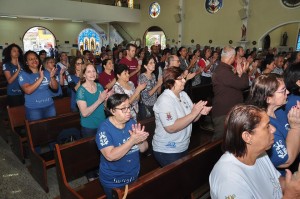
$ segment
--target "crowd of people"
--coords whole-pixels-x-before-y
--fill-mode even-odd
[[[277,52],[275,48],[263,52],[246,50],[241,47],[226,46],[222,49],[205,46],[202,50],[198,43],[195,50],[181,46],[178,50],[168,47],[162,50],[160,45],[142,48],[130,43],[124,49],[122,45],[115,45],[113,49],[102,47],[102,54],[95,58],[92,52],[85,50],[82,55],[79,50],[76,57],[69,58],[65,52],[61,52],[59,57],[47,57],[45,52],[28,51],[23,55],[22,49],[17,44],[11,44],[4,50],[3,71],[8,83],[7,92],[9,106],[25,105],[26,120],[36,120],[56,116],[53,98],[71,96],[71,111],[80,113],[82,137],[95,136],[97,145],[101,152],[100,181],[104,188],[106,195],[111,198],[111,188],[121,187],[136,180],[139,172],[139,152],[147,151],[148,145],[147,140],[148,134],[137,121],[155,116],[156,127],[152,143],[154,156],[162,168],[187,154],[192,130],[192,123],[198,121],[201,116],[209,114],[212,109],[214,132],[212,140],[224,139],[225,153],[215,167],[210,177],[212,198],[235,196],[261,198],[257,196],[275,194],[277,198],[282,196],[282,190],[291,190],[288,183],[295,183],[288,171],[286,181],[278,180],[285,177],[286,171],[295,161],[299,162],[300,142],[300,97],[299,93],[300,81],[300,52]],[[207,105],[206,100],[192,104],[190,93],[191,87],[213,84],[214,97],[212,107]],[[248,184],[260,178],[274,178],[274,185],[262,180],[260,188],[249,186],[242,190],[236,185]],[[227,174],[219,175],[225,165],[229,168],[240,167],[235,172],[236,176],[231,179]],[[235,106],[244,102],[243,90],[250,88],[247,105]],[[249,172],[241,174],[241,169],[258,164],[256,175],[249,167]],[[243,175],[249,176],[249,181],[243,181]],[[230,185],[236,189],[227,189]],[[276,191],[270,188],[277,187]],[[96,176],[91,173],[91,178]]]

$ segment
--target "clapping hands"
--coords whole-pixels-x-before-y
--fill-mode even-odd
[[[130,139],[131,139],[134,145],[139,144],[146,140],[149,135],[149,133],[144,131],[145,129],[145,127],[140,124],[133,124],[132,126],[132,130],[129,130],[130,135],[131,135]]]

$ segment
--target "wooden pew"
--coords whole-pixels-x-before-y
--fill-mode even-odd
[[[65,114],[50,118],[34,121],[29,121],[25,120],[26,127],[29,146],[29,156],[31,164],[29,170],[32,175],[37,182],[41,185],[43,189],[47,192],[49,191],[47,179],[47,169],[55,166],[54,154],[53,151],[50,151],[40,154],[36,152],[36,147],[47,146],[51,143],[56,142],[58,136],[62,130],[70,128],[76,128],[80,131],[81,127],[80,122],[80,117],[79,113],[68,113],[70,114]]]
[[[25,163],[25,156],[24,158],[25,152],[24,153],[25,148],[24,145],[27,141],[27,138],[25,130],[25,108],[24,106],[20,106],[12,107],[7,106],[7,109],[10,123],[11,131],[11,148],[14,154],[19,158],[22,163]]]
[[[89,199],[98,198],[105,198],[103,190],[98,179],[83,185],[74,189],[70,186],[69,181],[79,178],[85,175],[87,171],[92,170],[98,167],[100,162],[100,153],[95,142],[95,137],[90,138],[86,138],[70,143],[63,145],[55,145],[55,158],[57,169],[57,174],[59,185],[60,193],[60,197],[68,199],[71,198],[85,198]],[[141,155],[141,169],[140,174],[142,175],[146,173],[159,167],[152,154],[152,149],[151,144],[154,133],[155,127],[155,118],[149,118],[138,122],[145,126],[146,131],[149,132],[148,142],[151,149]]]
[[[12,133],[11,136],[12,146],[11,144],[12,150],[15,154],[20,160],[21,162],[25,163],[24,150],[24,145],[27,141],[27,136],[25,132],[25,108],[24,106],[20,106],[12,107],[7,106],[7,109]],[[63,98],[55,99],[54,102],[56,110],[57,115],[59,115],[66,114],[71,112],[70,103],[70,97],[67,97]]]
[[[55,158],[57,175],[60,193],[60,198],[65,199],[72,199],[76,198],[81,199],[85,198],[90,199],[102,198],[106,198],[102,187],[98,179],[97,179],[75,188],[72,188],[69,183],[71,181],[83,177],[89,171],[97,169],[99,167],[100,159],[100,153],[98,149],[95,141],[95,137],[86,138],[62,145],[55,144]]]
[[[222,154],[221,147],[221,141],[217,141],[209,144],[203,147],[200,147],[193,151],[188,155],[169,165],[165,167],[154,170],[141,177],[135,182],[128,186],[128,190],[127,199],[139,199],[168,198],[177,199],[185,198],[191,195],[193,191],[204,185],[208,182],[209,175],[213,167],[218,160]],[[124,189],[117,188],[113,190],[113,198],[117,198],[121,199],[124,194]]]

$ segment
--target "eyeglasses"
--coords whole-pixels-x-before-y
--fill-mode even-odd
[[[286,94],[287,90],[285,87],[284,89],[283,89],[280,91],[276,91],[276,93],[279,93]]]
[[[178,60],[172,60],[175,62],[180,62],[179,58]]]
[[[131,106],[127,106],[129,107],[119,108],[113,108],[115,109],[123,111],[122,112],[122,113],[126,113],[129,109],[130,112]]]
[[[81,62],[77,63],[75,64],[77,65],[84,64]]]

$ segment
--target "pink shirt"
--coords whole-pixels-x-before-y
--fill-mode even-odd
[[[113,81],[113,80],[115,77],[114,73],[112,70],[111,75],[107,74],[104,70],[103,72],[99,74],[99,82],[103,87],[105,90],[106,85],[112,81]]]

